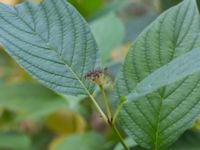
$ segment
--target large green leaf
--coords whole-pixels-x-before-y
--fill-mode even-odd
[[[124,26],[122,22],[115,14],[116,13],[109,13],[109,14],[91,23],[91,28],[97,42],[98,46],[100,50],[101,58],[102,62],[104,65],[111,61],[111,53],[113,49],[119,47],[122,42],[124,38],[125,33]]]
[[[129,136],[132,136],[137,143],[145,148],[157,150],[166,148],[168,146],[178,138],[186,129],[190,127],[193,121],[198,115],[200,113],[199,109],[200,105],[199,96],[200,98],[200,79],[199,74],[195,74],[150,94],[144,97],[141,97],[139,101],[126,103],[120,114],[119,119],[120,124]],[[127,96],[135,88],[137,84],[154,71],[164,65],[169,63],[175,58],[191,50],[196,47],[199,47],[199,37],[197,33],[199,32],[199,14],[195,0],[185,0],[184,2],[170,9],[164,13],[145,30],[138,38],[130,50],[126,59],[122,67],[116,83],[116,89],[118,96]]]
[[[84,81],[84,77],[87,72],[93,70],[98,67],[98,52],[96,43],[87,24],[80,15],[69,3],[64,0],[45,0],[39,4],[35,4],[27,1],[15,7],[11,7],[0,3],[0,42],[9,54],[26,70],[36,79],[48,87],[58,92],[75,95],[80,94],[88,94],[95,87]]]
[[[61,142],[56,145],[54,149],[57,150],[67,150],[65,149],[74,150],[105,150],[104,145],[105,147],[105,141],[103,137],[98,134],[94,133],[91,132],[91,133],[80,134],[74,135],[70,137],[64,138]]]
[[[168,64],[160,68],[148,76],[138,84],[130,94],[126,97],[127,99],[127,101],[131,101],[135,100],[152,92],[164,86],[169,85],[186,77],[195,73],[200,72],[200,49],[198,48],[178,57],[173,60]]]

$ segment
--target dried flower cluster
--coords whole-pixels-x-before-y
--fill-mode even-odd
[[[99,69],[98,70],[94,70],[89,72],[85,75],[85,79],[86,79],[98,85],[104,85],[105,79],[105,75],[103,70]]]

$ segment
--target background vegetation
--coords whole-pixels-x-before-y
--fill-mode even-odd
[[[26,73],[0,48],[0,150],[64,150],[68,149],[81,150],[102,150],[98,145],[104,145],[104,149],[112,149],[119,150],[123,148],[118,144],[116,138],[109,128],[103,122],[86,97],[76,97],[65,95],[59,95],[46,88],[34,80]],[[181,1],[182,0],[67,0],[73,4],[89,23],[101,51],[102,62],[104,67],[108,67],[108,72],[114,80],[115,75],[118,70],[121,63],[126,55],[131,43],[135,40],[139,33],[157,17],[161,13],[165,10]],[[186,132],[169,150],[196,150],[200,149],[200,132],[200,121],[197,120],[192,129]],[[20,0],[0,0],[0,2],[14,5],[21,2]],[[125,140],[135,149],[142,149],[132,140],[128,138]],[[109,93],[109,88],[107,92]]]

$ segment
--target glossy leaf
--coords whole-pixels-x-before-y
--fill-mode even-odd
[[[198,73],[181,80],[173,84],[171,84],[154,92],[142,97],[136,102],[127,102],[123,108],[118,119],[121,126],[129,136],[130,136],[140,145],[145,148],[157,150],[164,149],[175,141],[185,130],[189,128],[194,120],[199,114],[200,100],[199,102],[200,92],[200,78]],[[133,45],[128,54],[119,74],[116,84],[116,93],[118,97],[122,96],[126,96],[132,92],[140,82],[157,69],[169,63],[175,58],[200,46],[199,41],[200,40],[199,35],[199,14],[195,0],[184,0],[184,2],[166,11],[144,30]]]
[[[93,86],[84,80],[84,77],[87,72],[99,67],[98,60],[98,53],[95,41],[87,24],[80,15],[69,3],[64,0],[44,0],[39,4],[35,4],[27,1],[14,7],[11,7],[0,3],[0,42],[7,52],[26,70],[36,79],[51,89],[61,93],[76,95],[81,94],[87,94],[93,91]]]

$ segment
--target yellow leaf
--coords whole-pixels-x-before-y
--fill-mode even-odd
[[[15,5],[21,1],[19,0],[0,0],[0,2],[11,5]]]
[[[61,111],[54,113],[49,116],[47,120],[47,125],[50,131],[60,134],[69,135],[76,133],[81,133],[85,131],[86,125],[85,121],[81,116],[76,113],[69,111],[65,110],[61,110]]]

